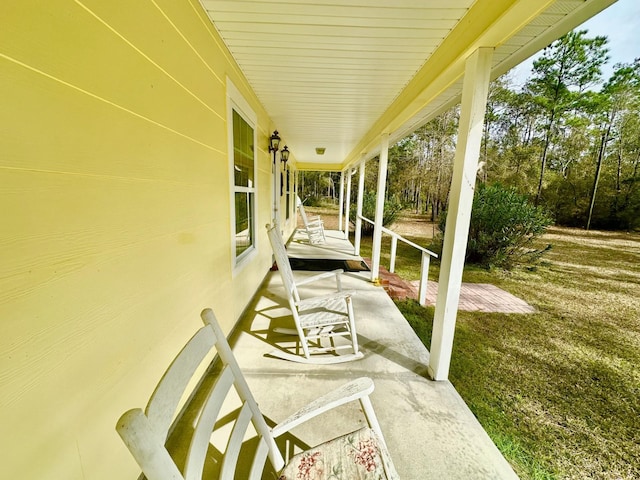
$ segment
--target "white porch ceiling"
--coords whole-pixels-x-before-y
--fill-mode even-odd
[[[494,79],[616,0],[278,0],[201,0],[203,6],[294,156],[303,168],[330,168],[338,170],[365,157],[375,156],[379,134],[386,132],[396,141],[460,99],[463,59],[477,46],[495,46],[493,73]],[[316,155],[316,147],[326,147],[325,155]]]

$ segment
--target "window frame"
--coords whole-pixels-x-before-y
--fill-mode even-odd
[[[230,213],[231,253],[232,269],[234,273],[240,270],[257,253],[257,220],[256,216],[258,211],[258,161],[257,156],[258,152],[257,115],[231,80],[227,78],[227,121],[228,155],[230,191]],[[238,186],[235,183],[234,134],[233,121],[234,110],[253,130],[253,187]],[[235,199],[236,193],[249,193],[252,197],[249,227],[250,231],[251,245],[237,256],[236,229],[236,210]]]

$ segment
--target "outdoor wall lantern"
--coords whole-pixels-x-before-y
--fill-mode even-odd
[[[285,167],[289,157],[289,153],[288,146],[285,145],[282,151],[281,152],[281,161],[285,163]]]
[[[289,153],[288,146],[285,145],[281,152],[281,160],[284,164],[284,168],[286,169],[286,165],[289,157]],[[284,179],[283,174],[281,171],[280,184],[280,196],[283,196],[284,192]]]
[[[269,152],[273,152],[274,161],[274,165],[276,162],[276,153],[279,149],[279,146],[281,138],[280,137],[277,130],[275,130],[271,136],[270,139]]]

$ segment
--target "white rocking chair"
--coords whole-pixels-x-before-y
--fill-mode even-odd
[[[324,231],[324,224],[320,216],[316,216],[308,217],[306,213],[302,202],[299,197],[296,197],[297,207],[300,213],[304,226],[304,230],[308,237],[310,244],[318,244],[325,243],[326,239]]]
[[[325,364],[340,363],[362,358],[363,354],[359,350],[351,296],[356,292],[342,291],[341,282],[342,269],[322,273],[299,281],[295,280],[283,241],[277,226],[266,225],[267,231],[284,287],[296,329],[276,328],[273,331],[290,335],[298,335],[303,355],[293,354],[281,349],[270,352],[270,355],[288,360],[304,363]],[[337,292],[327,295],[301,299],[297,288],[328,277],[336,277]],[[350,343],[337,344],[335,338],[342,337],[350,339]],[[338,355],[338,350],[351,349],[351,353]],[[325,339],[329,344],[324,346],[320,343]],[[309,346],[313,342],[315,346]]]
[[[299,473],[304,471],[314,479],[321,472],[341,472],[341,478],[375,480],[399,480],[398,475],[387,451],[383,436],[369,397],[374,388],[373,380],[366,377],[359,378],[317,399],[272,428],[268,426],[244,378],[230,347],[211,310],[207,309],[201,313],[205,324],[189,341],[172,363],[160,381],[144,411],[138,408],[127,411],[118,421],[116,429],[148,480],[202,479],[204,471],[207,479],[230,480],[237,478],[256,480],[263,478],[267,457],[280,480],[300,479]],[[311,418],[354,400],[359,401],[369,426],[292,456],[287,465],[276,444],[276,438]],[[198,383],[196,374],[204,359],[215,351],[221,365],[221,372],[212,388],[204,390],[204,402],[186,428],[180,428],[181,418],[174,420],[182,398],[191,398]],[[224,434],[225,447],[217,451],[212,441]],[[225,400],[242,406],[230,414],[222,413],[228,405]],[[224,428],[230,424],[234,425],[232,429]],[[168,443],[169,431],[173,432]]]

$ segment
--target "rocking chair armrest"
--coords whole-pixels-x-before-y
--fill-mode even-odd
[[[374,391],[374,384],[372,379],[368,377],[360,377],[322,396],[303,407],[283,421],[276,425],[272,430],[273,436],[277,437],[299,425],[321,414],[339,406],[367,397]]]
[[[303,299],[295,303],[299,310],[301,311],[306,308],[312,308],[318,305],[326,304],[329,301],[339,299],[344,299],[346,300],[355,295],[356,291],[342,291],[331,294]]]
[[[326,278],[328,278],[335,275],[337,277],[343,273],[344,273],[344,269],[338,269],[326,272],[325,272],[306,278],[295,281],[297,287],[304,285]]]
[[[316,223],[322,225],[323,225],[324,222],[323,221],[320,217],[308,217],[307,220],[308,225],[311,225]]]

